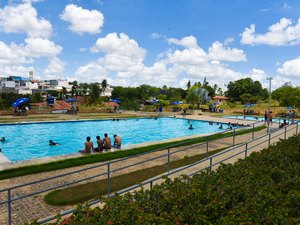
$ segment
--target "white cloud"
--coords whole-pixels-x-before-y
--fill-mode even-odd
[[[99,59],[99,63],[106,69],[117,73],[119,77],[126,78],[133,76],[138,73],[142,70],[144,66],[142,62],[143,62],[146,54],[146,50],[140,47],[139,47],[138,43],[134,40],[129,38],[126,34],[122,33],[119,36],[115,33],[109,33],[106,37],[98,39],[92,49],[91,48],[92,52],[101,52],[105,54],[104,58]]]
[[[68,4],[65,8],[63,12],[60,16],[61,19],[70,23],[69,28],[72,32],[78,33],[80,34],[84,33],[95,34],[100,33],[104,22],[104,18],[103,14],[99,11],[95,10],[82,9],[84,8],[77,6],[73,4]]]
[[[285,76],[286,77],[291,78],[300,79],[300,57],[294,59],[284,62],[280,68],[278,68],[277,72],[281,75]]]
[[[86,65],[80,67],[76,70],[75,75],[75,80],[82,82],[100,82],[104,79],[106,79],[109,81],[108,76],[107,78],[107,73],[106,69],[101,66],[98,62],[91,62]],[[112,83],[110,82],[107,83]]]
[[[197,39],[191,36],[180,39],[171,38],[167,40],[170,45],[175,44],[172,48],[166,50],[153,65],[147,66],[144,65],[146,50],[139,46],[135,40],[131,39],[125,34],[120,34],[112,33],[103,38],[99,38],[91,50],[96,53],[99,52],[104,54],[98,61],[92,62],[77,69],[76,73],[76,77],[80,77],[86,76],[86,81],[98,74],[106,75],[100,79],[108,77],[114,80],[113,85],[127,85],[136,86],[145,83],[152,85],[159,86],[167,85],[170,86],[178,86],[183,84],[186,79],[197,80],[203,80],[204,77],[207,77],[211,83],[216,83],[221,86],[228,81],[241,78],[243,75],[230,69],[227,65],[223,64],[224,61],[230,61],[234,62],[241,61],[245,61],[246,57],[241,49],[224,47],[220,42],[214,42],[207,52],[197,45]]]
[[[222,43],[218,42],[214,42],[210,48],[209,47],[209,52],[208,57],[214,60],[223,61],[228,61],[235,62],[242,61],[246,61],[246,57],[243,50],[235,48],[232,49],[223,47]]]
[[[9,76],[16,75],[21,76],[28,75],[29,71],[33,69],[32,67],[27,67],[20,65],[3,65],[1,62],[0,64],[0,74],[5,76]]]
[[[56,57],[55,57],[51,59],[49,64],[46,68],[43,73],[47,79],[57,79],[58,77],[62,78],[64,70],[65,64],[66,63]]]
[[[26,52],[26,55],[33,57],[50,57],[50,58],[54,57],[59,54],[62,50],[62,47],[49,40],[40,38],[28,38],[24,40],[27,45],[24,48]]]
[[[198,48],[197,41],[197,39],[193,36],[187,36],[189,37],[185,37],[179,40],[180,39],[170,38],[168,39],[168,43],[170,44],[174,44],[182,46],[186,48]]]
[[[150,36],[151,39],[159,39],[163,37],[161,34],[156,33],[152,33]]]
[[[18,5],[11,5],[5,6],[2,10],[0,7],[0,31],[7,33],[24,33],[31,37],[36,37],[49,38],[52,33],[52,27],[51,23],[47,20],[43,18],[38,18],[36,9],[30,4],[20,4]]]
[[[229,37],[224,40],[224,45],[227,46],[233,43],[235,40],[233,37]]]
[[[0,65],[14,65],[27,63],[31,63],[34,61],[31,59],[26,57],[26,55],[22,46],[19,46],[13,43],[12,42],[9,46],[5,43],[0,41]]]
[[[140,47],[139,47],[138,43],[134,40],[129,38],[126,34],[122,33],[119,34],[115,33],[110,33],[104,38],[99,38],[96,42],[92,49],[93,52],[102,52],[108,54],[114,54],[119,55],[126,56],[142,60],[144,59],[146,52],[146,50]]]
[[[253,68],[249,74],[246,75],[252,79],[252,80],[256,81],[260,81],[261,83],[265,83],[267,77],[267,73],[266,75],[265,71],[261,70],[262,69]]]
[[[279,22],[270,26],[265,34],[255,34],[255,26],[253,23],[249,28],[245,28],[245,31],[240,35],[242,36],[241,41],[242,44],[255,45],[265,44],[266,45],[275,46],[296,45],[300,44],[300,19],[298,19],[298,23],[293,26],[291,21],[290,19],[282,18]]]
[[[5,65],[14,65],[34,63],[34,58],[46,57],[47,58],[52,58],[58,55],[62,51],[62,47],[53,43],[53,42],[46,39],[38,38],[25,38],[25,44],[18,45],[14,43],[9,44],[9,45],[5,43],[0,41],[0,64]]]

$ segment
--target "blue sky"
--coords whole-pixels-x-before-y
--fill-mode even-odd
[[[267,88],[267,77],[273,77],[273,89],[289,81],[296,87],[300,83],[300,1],[226,0],[213,1],[209,0],[121,0],[38,0],[0,1],[0,76],[16,75],[27,76],[29,70],[33,70],[35,79],[51,79],[62,78],[84,82],[100,82],[106,78],[111,85],[135,86],[146,83],[157,86],[185,87],[188,80],[192,82],[202,82],[205,76],[211,84],[217,83],[223,89],[228,82],[247,77],[259,80]]]

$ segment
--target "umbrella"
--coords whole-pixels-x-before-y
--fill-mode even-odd
[[[115,100],[110,100],[110,102],[119,103],[120,103],[122,102],[118,99],[113,99]]]
[[[288,106],[284,109],[289,110],[294,110],[295,108],[291,106]]]
[[[53,97],[48,97],[46,100],[47,104],[50,105],[54,105],[55,98]]]
[[[251,103],[248,104],[244,105],[243,108],[253,107],[255,105]]]
[[[69,98],[66,100],[65,101],[70,103],[73,102],[77,102],[77,99],[73,98]]]
[[[110,101],[112,102],[104,102],[103,105],[109,107],[117,107],[120,105],[118,103],[114,102]]]
[[[29,101],[29,98],[20,98],[18,99],[13,103],[12,104],[13,107],[17,107],[26,102]]]
[[[176,102],[172,102],[169,104],[174,105],[178,105],[184,103],[181,101],[174,101]]]

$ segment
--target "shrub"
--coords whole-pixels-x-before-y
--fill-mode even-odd
[[[133,194],[129,193],[122,196],[117,196],[107,199],[102,209],[97,208],[93,209],[78,207],[75,213],[67,219],[67,224],[77,225],[82,224],[299,224],[300,218],[300,177],[300,137],[296,136],[287,140],[281,141],[276,145],[257,153],[253,153],[244,160],[240,160],[234,164],[221,165],[216,172],[203,172],[192,177],[183,176],[173,181],[167,178],[163,184],[154,186],[152,190],[142,190]],[[59,219],[56,224],[62,224],[63,220]]]

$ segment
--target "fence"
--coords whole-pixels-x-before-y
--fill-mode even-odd
[[[61,209],[53,209],[49,206],[45,207],[42,202],[42,197],[35,196],[60,188],[76,184],[98,180],[102,177],[107,180],[107,196],[111,196],[111,177],[122,174],[126,169],[126,172],[134,171],[140,168],[147,168],[151,167],[154,161],[158,164],[166,164],[166,171],[169,176],[183,170],[181,169],[170,170],[170,165],[171,161],[179,158],[183,158],[186,154],[193,155],[201,153],[206,153],[206,158],[198,162],[182,168],[187,169],[207,161],[210,164],[199,170],[200,171],[206,168],[212,168],[218,164],[214,160],[216,157],[221,155],[225,152],[232,151],[240,146],[224,151],[213,156],[208,156],[211,151],[220,147],[231,147],[237,145],[237,132],[234,130],[229,132],[229,136],[196,144],[186,147],[179,148],[175,145],[169,146],[165,148],[158,149],[145,153],[129,157],[98,164],[98,165],[89,166],[79,169],[61,174],[57,171],[52,173],[57,173],[57,175],[52,175],[43,179],[40,179],[0,190],[0,197],[7,199],[0,202],[2,208],[1,215],[7,215],[0,223],[3,222],[10,224],[19,224],[33,220],[35,218],[45,218],[49,213],[52,215],[59,213],[63,215],[73,212],[72,208],[61,213]],[[270,141],[272,137],[270,133],[256,139],[254,129],[258,123],[252,124],[252,132],[242,137],[251,141],[246,143],[246,149],[243,154],[247,155],[250,150],[249,144],[268,136]],[[152,187],[153,182],[157,181],[161,176],[157,177],[115,193],[120,194],[148,184]],[[44,223],[55,218],[51,216],[40,221]],[[37,204],[36,209],[32,210],[27,206],[31,204]],[[288,131],[286,127],[283,132],[285,132],[285,138]],[[298,131],[298,122],[296,128],[296,134]],[[98,200],[91,203],[93,204],[99,202]],[[189,140],[184,143],[189,145]],[[5,207],[7,213],[3,212]],[[38,199],[41,205],[38,204]]]

